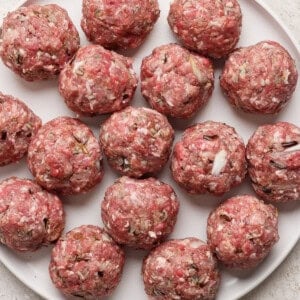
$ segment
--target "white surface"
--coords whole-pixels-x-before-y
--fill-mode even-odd
[[[235,298],[252,288],[279,264],[299,236],[300,224],[300,208],[298,204],[294,209],[281,209],[280,226],[281,239],[265,262],[253,274],[230,274],[224,272],[223,282],[217,298],[224,300]],[[65,107],[55,89],[56,81],[30,84],[20,80],[0,64],[0,91],[18,96],[22,99],[45,120],[49,120],[59,114],[73,115]],[[299,119],[297,115],[300,106],[296,102],[300,97],[299,84],[297,90],[297,94],[284,112],[277,117],[255,118],[245,114],[237,113],[229,107],[220,94],[218,83],[218,73],[216,73],[216,88],[210,102],[204,110],[198,114],[197,120],[213,119],[219,121],[224,121],[236,127],[237,131],[241,133],[246,141],[257,125],[266,122],[277,120],[290,120],[299,126]],[[0,256],[17,275],[49,299],[58,299],[59,294],[52,286],[48,277],[47,270],[48,256],[50,249],[44,249],[32,255],[26,257],[12,254],[1,246]],[[251,44],[260,40],[270,38],[277,40],[287,47],[299,63],[299,57],[276,23],[261,9],[248,0],[241,0],[244,17],[243,31],[240,45]],[[172,183],[182,203],[179,217],[173,237],[181,237],[192,235],[205,239],[205,225],[208,211],[218,202],[211,197],[203,196],[192,199],[180,191],[176,185]],[[300,294],[299,261],[299,246],[294,250],[296,258],[292,260],[288,259],[278,276],[273,275],[273,281],[265,283],[255,292],[244,299],[294,299]],[[106,187],[110,184],[109,176],[110,168],[106,165],[106,175],[104,181],[90,195],[78,197],[74,200],[66,200],[67,220],[67,230],[76,225],[89,223],[100,224],[99,202]],[[139,274],[142,253],[131,250],[129,254],[121,285],[110,299],[146,299]],[[137,72],[142,57],[150,52],[156,45],[169,42],[171,37],[165,18],[167,11],[163,11],[159,21],[146,43],[134,53]],[[11,284],[12,277],[4,268],[0,268],[0,299],[40,299],[31,293],[16,280]],[[295,19],[292,25],[296,29],[300,14],[299,9],[299,1],[287,0],[284,5],[279,1],[264,1],[269,4],[277,2],[273,7],[286,8],[292,14],[297,13],[294,18],[285,18],[290,22]],[[23,163],[16,166],[11,166],[1,169],[1,178],[17,173],[26,176],[30,176]],[[78,28],[80,9],[72,6],[72,1],[50,1],[61,3],[65,6],[70,8],[70,14]],[[89,122],[97,133],[100,118],[96,118]],[[146,105],[138,92],[134,105]],[[170,181],[167,166],[159,178],[166,178]],[[294,277],[284,273],[285,268],[294,273]],[[168,6],[166,1],[160,1],[162,9]],[[243,189],[237,188],[230,195],[240,193]],[[277,292],[275,289],[275,282],[281,284]],[[183,122],[182,129],[190,122]],[[276,11],[283,13],[284,8]],[[44,4],[48,1],[38,1]],[[279,282],[282,277],[284,282]]]

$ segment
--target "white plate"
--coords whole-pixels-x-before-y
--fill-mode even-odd
[[[299,238],[300,234],[300,208],[298,203],[280,206],[280,215],[279,226],[280,240],[265,261],[257,269],[247,272],[234,272],[222,269],[222,282],[216,299],[229,300],[239,298],[255,287],[277,267],[291,250]],[[216,81],[214,93],[208,105],[193,120],[178,122],[175,126],[177,130],[177,139],[185,127],[192,123],[209,119],[225,122],[235,127],[243,137],[246,142],[252,133],[258,125],[281,120],[290,121],[300,126],[299,121],[300,99],[300,93],[299,84],[292,100],[284,111],[277,116],[253,116],[235,111],[228,104],[221,93],[218,80],[220,64],[215,74]],[[28,83],[18,78],[1,63],[0,68],[0,90],[5,93],[14,95],[24,100],[45,122],[59,115],[73,115],[66,107],[57,90],[57,81]],[[218,202],[233,195],[244,193],[254,193],[247,182],[220,198],[208,196],[198,196],[192,197],[182,191],[171,179],[167,165],[159,178],[172,184],[176,191],[181,202],[181,207],[173,238],[181,238],[191,236],[195,236],[205,240],[206,220],[209,212],[216,206]],[[22,255],[9,251],[5,246],[0,246],[0,259],[18,278],[40,295],[47,299],[55,300],[64,298],[53,286],[48,275],[48,266],[51,248],[42,249],[32,254]],[[292,41],[279,23],[265,10],[253,1],[241,0],[241,5],[243,13],[243,28],[239,45],[246,46],[265,39],[272,39],[278,41],[286,47],[298,63],[300,59],[300,55]],[[117,176],[105,163],[106,173],[103,182],[89,194],[64,199],[67,216],[66,231],[83,224],[103,225],[100,218],[100,202],[106,189]],[[110,299],[120,300],[131,299],[146,299],[140,274],[142,258],[145,253],[141,251],[129,250],[127,254],[127,259],[121,283]],[[135,68],[138,74],[141,60],[144,56],[150,54],[153,48],[159,45],[175,41],[166,20],[170,1],[160,0],[161,16],[150,36],[140,48],[130,53],[135,59]],[[72,19],[80,32],[82,44],[87,42],[80,28],[81,1],[51,1],[29,1],[43,4],[50,3],[56,3],[67,9]],[[1,168],[0,179],[15,175],[26,177],[31,177],[23,159],[21,163]],[[92,119],[84,118],[98,136],[99,125],[103,118],[97,117]],[[133,104],[137,106],[146,105],[138,89]]]

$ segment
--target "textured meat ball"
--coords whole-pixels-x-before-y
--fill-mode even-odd
[[[76,194],[86,192],[93,188],[96,184],[100,182],[104,174],[102,166],[102,154],[98,142],[89,128],[83,123],[76,119],[68,117],[59,117],[48,122],[42,127],[29,145],[28,154],[28,167],[38,183],[46,189],[55,191],[65,195]]]
[[[120,110],[128,106],[134,95],[137,84],[137,79],[132,66],[132,60],[109,50],[105,50],[102,46],[92,45],[88,45],[79,50],[72,61],[64,67],[60,75],[59,80],[59,90],[69,108],[74,111],[82,115],[86,115],[105,114]]]
[[[255,45],[238,49],[230,55],[226,63],[220,78],[220,84],[230,103],[235,107],[249,113],[272,114],[278,113],[289,101],[296,87],[298,76],[295,63],[293,59],[287,51],[282,46],[275,42],[271,41],[264,41]]]
[[[166,117],[154,110],[146,108],[139,108],[129,107],[121,111],[114,113],[111,117],[104,122],[100,130],[100,143],[111,167],[123,175],[134,177],[140,177],[147,174],[155,173],[161,170],[166,163],[169,157],[174,136],[174,131]]]
[[[143,59],[141,70],[141,86],[143,95],[154,109],[168,116],[180,118],[189,118],[199,111],[207,102],[212,93],[214,84],[214,76],[212,64],[210,60],[189,51],[176,44],[170,44],[154,48],[152,54]]]
[[[171,4],[168,19],[169,24],[172,30],[180,41],[187,47],[200,53],[206,55],[216,58],[220,58],[226,56],[232,51],[233,51],[239,39],[241,30],[242,16],[241,10],[237,0],[174,0]]]
[[[83,8],[82,6],[83,17],[81,22],[81,26],[87,37],[91,41],[110,49],[115,48],[127,49],[139,47],[153,27],[160,14],[158,2],[157,0],[121,0],[117,1],[103,0],[83,0]]]
[[[13,12],[8,14],[3,23],[0,47],[0,55],[5,65],[11,69],[26,80],[31,81],[53,78],[57,76],[68,60],[72,57],[79,47],[79,35],[75,27],[64,9],[54,4],[48,5],[31,5],[26,7],[22,7]]]
[[[250,139],[247,146],[246,152],[249,168],[249,172],[254,190],[262,199],[273,202],[285,202],[293,200],[300,200],[300,128],[290,123],[284,122],[278,122],[278,123],[260,126],[254,133]]]
[[[19,251],[34,251],[44,245],[48,245],[56,241],[60,236],[64,228],[64,213],[62,204],[59,198],[55,195],[44,190],[38,185],[32,181],[27,179],[21,179],[14,177],[5,180],[0,183],[0,242],[12,249]]]
[[[41,120],[21,101],[11,96],[0,94],[0,167],[20,160],[27,152],[29,144],[33,137],[41,126]]]
[[[171,240],[162,244],[150,252],[143,262],[142,274],[146,293],[155,299],[160,300],[180,299],[189,300],[210,300],[215,299],[220,280],[220,276],[215,259],[207,244],[196,238],[188,238],[180,240]]]
[[[98,299],[102,297],[110,295],[117,286],[121,278],[125,257],[123,250],[118,246],[104,230],[99,227],[88,225],[83,225],[72,230],[59,239],[52,252],[49,268],[50,275],[53,283],[61,292],[67,296],[75,296],[87,299]]]
[[[219,260],[226,266],[232,268],[252,268],[259,264],[269,253],[274,245],[279,239],[278,232],[278,213],[276,208],[270,204],[268,205],[252,196],[248,195],[244,195],[231,198],[224,202],[211,213],[208,219],[207,226],[207,233],[208,243]]]
[[[121,177],[112,185],[106,191],[104,200],[101,207],[102,220],[108,232],[117,243],[137,248],[149,249],[161,242],[171,233],[175,225],[179,208],[179,203],[176,195],[172,187],[153,178],[143,179],[134,179],[127,177]]]
[[[172,157],[171,171],[174,179],[180,186],[190,193],[195,194],[203,194],[207,192],[217,195],[220,195],[228,191],[233,187],[241,183],[245,176],[246,172],[245,147],[242,138],[236,133],[235,129],[223,123],[208,121],[203,123],[200,123],[186,129],[181,140],[175,145]]]

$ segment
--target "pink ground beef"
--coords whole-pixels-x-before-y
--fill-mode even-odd
[[[154,110],[146,108],[128,107],[120,112],[116,112],[105,121],[100,129],[100,143],[111,167],[121,174],[137,178],[146,175],[155,173],[161,170],[166,163],[169,157],[174,136],[174,131],[165,116]]]
[[[52,252],[49,270],[52,281],[57,288],[66,296],[75,296],[87,299],[98,299],[111,294],[117,286],[121,278],[125,259],[125,256],[123,251],[102,228],[90,225],[83,225],[70,231],[59,239]]]
[[[64,9],[54,4],[48,5],[32,5],[21,7],[15,11],[8,14],[4,20],[2,30],[0,45],[0,55],[5,65],[27,81],[33,81],[43,79],[47,79],[56,77],[69,59],[71,59],[79,47],[79,35],[73,23]]]
[[[175,144],[172,156],[171,170],[174,180],[183,188],[190,193],[195,194],[203,194],[207,192],[217,195],[221,195],[242,182],[246,173],[245,146],[241,137],[236,133],[235,129],[224,123],[209,121],[194,125],[185,130],[181,139]]]
[[[120,110],[128,106],[134,95],[137,84],[137,79],[132,66],[132,60],[126,57],[105,49],[101,46],[95,45],[88,45],[80,49],[70,63],[66,65],[59,77],[59,90],[69,108],[75,112],[82,115],[93,115],[109,113]]]
[[[172,30],[185,47],[196,51],[204,55],[216,58],[220,58],[226,56],[232,51],[233,51],[239,39],[242,21],[242,15],[238,0],[174,0],[171,4],[168,19],[169,24]]]
[[[191,117],[199,111],[207,102],[212,93],[214,85],[214,77],[213,66],[210,60],[206,58],[191,52],[176,44],[169,44],[158,47],[153,50],[152,54],[144,58],[141,67],[141,82],[142,94],[153,108],[166,115],[178,118],[187,118]]]
[[[14,97],[0,93],[0,167],[20,160],[26,155],[28,148],[30,142],[41,126],[41,119],[33,113],[31,109],[28,108],[26,104]]]
[[[48,190],[57,192],[61,194],[68,195],[83,193],[90,190],[101,181],[104,174],[102,164],[102,153],[97,140],[90,129],[83,123],[77,119],[66,117],[59,117],[48,122],[42,127],[29,145],[28,154],[28,167],[38,183]]]
[[[291,98],[296,86],[298,77],[295,62],[286,49],[276,42],[270,41],[262,41],[255,45],[238,49],[230,55],[226,62],[220,78],[220,83],[222,88],[230,103],[234,107],[250,113],[273,114],[280,112],[286,105]]]
[[[65,225],[64,214],[62,203],[57,196],[44,190],[34,182],[28,179],[21,179],[16,177],[12,177],[5,180],[0,183],[0,242],[14,250],[25,252],[34,251],[41,247],[54,242],[60,237]]]
[[[159,300],[178,300],[182,299],[187,300],[211,300],[215,298],[220,281],[220,276],[215,259],[207,244],[196,238],[186,238],[179,240],[171,240],[162,244],[150,252],[143,262],[142,274],[146,293],[154,299]]]
[[[83,4],[82,9],[83,17],[81,22],[81,26],[86,35],[89,40],[106,48],[113,49],[119,48],[122,49],[131,49],[139,47],[152,29],[159,16],[160,12],[158,2],[157,0],[121,0],[117,1],[105,0],[83,0]]]
[[[207,235],[208,243],[219,260],[226,266],[232,268],[241,268],[246,269],[255,267],[268,255],[274,245],[279,240],[278,229],[278,213],[276,208],[270,204],[268,205],[254,197],[249,195],[243,195],[231,198],[226,201],[217,207],[210,215],[207,222]]]
[[[175,225],[179,208],[179,202],[175,193],[171,186],[160,181],[154,178],[142,179],[134,179],[124,176],[119,179],[112,185],[108,188],[105,194],[104,200],[101,205],[101,213],[103,222],[108,232],[117,243],[137,248],[145,249],[149,249],[160,243],[172,232]]]
[[[263,125],[257,129],[249,140],[246,153],[249,166],[249,173],[253,187],[258,196],[267,201],[274,202],[285,202],[295,200],[300,200],[300,128],[293,124],[286,122],[277,122],[279,123]]]

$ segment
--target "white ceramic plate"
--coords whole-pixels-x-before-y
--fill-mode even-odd
[[[279,226],[280,240],[265,261],[257,269],[246,272],[234,272],[222,269],[222,282],[216,299],[229,300],[239,298],[255,287],[277,267],[291,250],[299,238],[300,234],[300,206],[296,203],[280,206],[280,215]],[[281,120],[289,121],[300,126],[299,121],[300,99],[300,91],[299,84],[292,100],[284,111],[277,116],[254,116],[235,111],[228,104],[221,93],[218,80],[221,65],[217,63],[215,77],[215,90],[209,103],[193,120],[174,123],[176,130],[176,140],[180,136],[185,127],[193,123],[210,119],[225,122],[235,127],[243,137],[246,142],[258,125]],[[74,115],[66,107],[57,90],[57,81],[28,83],[20,79],[0,63],[0,90],[4,93],[11,94],[18,97],[27,103],[45,122],[59,115]],[[191,197],[180,189],[171,179],[168,165],[158,178],[170,183],[175,189],[181,202],[181,206],[177,224],[171,238],[179,238],[194,236],[205,240],[206,220],[209,213],[219,202],[233,195],[244,193],[253,193],[248,182],[219,198],[208,196],[199,196]],[[44,298],[54,300],[64,298],[53,286],[48,275],[48,266],[51,248],[42,249],[32,254],[21,255],[8,250],[5,246],[0,246],[0,259],[18,278]],[[292,41],[279,23],[264,9],[254,1],[240,0],[243,13],[243,28],[239,45],[244,46],[252,44],[265,39],[273,39],[283,44],[289,51],[296,61],[300,62],[300,55]],[[63,199],[67,215],[66,224],[66,231],[83,224],[103,225],[100,218],[100,202],[106,189],[117,176],[105,163],[106,173],[103,182],[89,194]],[[130,299],[146,299],[140,274],[142,259],[146,252],[132,250],[128,250],[126,263],[121,283],[114,293],[109,299],[121,300]],[[134,56],[136,71],[139,75],[139,69],[142,58],[151,53],[152,49],[159,45],[175,41],[166,20],[170,1],[160,0],[161,16],[154,29],[144,44],[138,49],[127,54]],[[28,1],[32,3],[56,3],[67,9],[72,19],[80,32],[82,44],[87,42],[80,28],[81,8],[81,1],[51,1]],[[1,168],[0,179],[15,175],[26,177],[31,177],[24,160],[20,163]],[[91,126],[97,136],[100,123],[104,120],[102,116],[91,119],[82,119]],[[138,88],[133,105],[138,106],[146,106],[146,102],[142,98]]]

